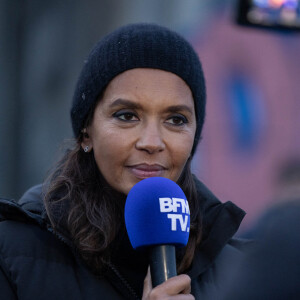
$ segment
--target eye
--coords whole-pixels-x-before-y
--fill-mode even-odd
[[[139,121],[137,120],[139,120],[137,116],[133,112],[125,111],[120,111],[115,113],[114,112],[113,117],[125,122]]]
[[[181,126],[187,123],[188,123],[188,122],[187,118],[182,115],[175,115],[177,116],[173,116],[169,118],[168,118],[166,122],[172,125],[177,126]]]

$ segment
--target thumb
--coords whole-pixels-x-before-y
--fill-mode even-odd
[[[148,268],[147,274],[144,280],[144,284],[143,293],[142,299],[146,299],[149,293],[151,292],[152,288],[152,281],[150,271],[150,265]]]

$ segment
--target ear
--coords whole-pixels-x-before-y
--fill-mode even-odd
[[[81,144],[81,146],[84,151],[85,152],[89,152],[91,151],[93,147],[92,146],[92,142],[87,130],[87,128],[85,128],[81,131],[83,135],[83,136]]]

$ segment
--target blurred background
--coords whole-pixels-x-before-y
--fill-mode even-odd
[[[300,148],[300,36],[298,32],[288,30],[282,31],[237,25],[236,20],[238,1],[214,0],[58,0],[47,1],[33,0],[0,0],[0,197],[19,198],[27,188],[44,180],[49,169],[58,158],[60,145],[72,136],[69,113],[74,87],[84,61],[92,46],[103,36],[121,25],[134,22],[154,22],[168,27],[182,34],[194,45],[202,62],[207,82],[207,114],[203,137],[193,162],[194,173],[223,201],[231,200],[247,212],[243,230],[247,228],[264,209],[278,199],[282,200],[292,184],[289,180],[293,167],[299,166]],[[255,2],[263,8],[267,3],[276,8],[285,3],[300,13],[299,1],[264,0]],[[253,13],[255,23],[262,17]],[[290,10],[285,15],[291,20]]]

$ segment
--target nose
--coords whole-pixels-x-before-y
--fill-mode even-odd
[[[136,148],[139,150],[145,151],[149,153],[150,154],[163,151],[165,148],[165,144],[162,135],[160,126],[154,122],[146,124],[140,131],[139,136],[139,137],[136,143]]]

